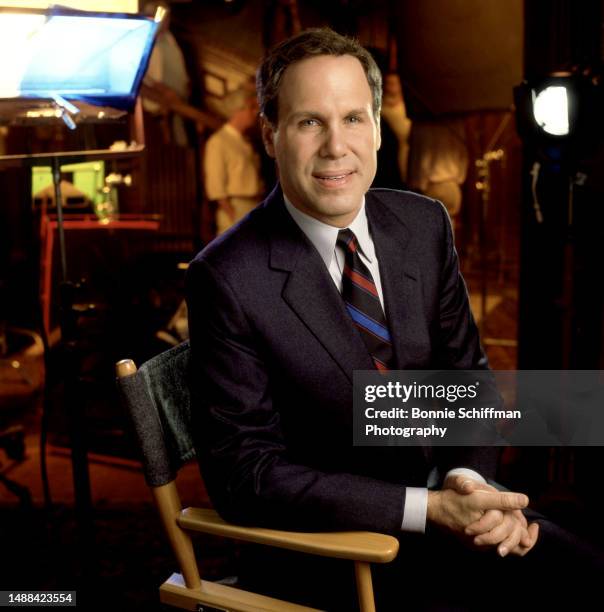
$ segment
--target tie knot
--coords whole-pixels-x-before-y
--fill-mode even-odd
[[[357,249],[357,242],[355,234],[351,230],[347,228],[348,229],[343,229],[338,232],[337,243],[346,251],[355,252]]]

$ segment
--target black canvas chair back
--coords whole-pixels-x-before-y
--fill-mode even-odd
[[[161,486],[175,479],[177,472],[184,463],[195,457],[190,421],[191,401],[188,380],[190,369],[190,347],[187,341],[160,354],[145,362],[138,370],[127,376],[118,379],[120,388],[125,397],[126,403],[142,453],[143,468],[147,484],[152,487]]]

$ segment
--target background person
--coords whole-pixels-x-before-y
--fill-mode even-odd
[[[245,87],[241,87],[224,97],[224,107],[229,120],[207,140],[204,156],[204,181],[207,198],[217,203],[216,218],[216,229],[218,236],[255,208],[264,194],[264,185],[260,171],[260,156],[253,146],[249,134],[258,121],[258,105],[255,92]]]

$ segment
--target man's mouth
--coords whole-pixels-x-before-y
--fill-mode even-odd
[[[316,173],[312,176],[321,182],[319,183],[329,186],[338,186],[342,184],[346,183],[347,179],[354,174],[354,171],[345,171],[334,172]]]

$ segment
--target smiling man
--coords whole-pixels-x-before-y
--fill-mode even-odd
[[[495,476],[496,449],[473,448],[355,447],[352,443],[352,379],[354,370],[447,368],[471,370],[488,368],[460,274],[449,219],[441,203],[411,193],[369,188],[376,173],[382,76],[369,53],[354,41],[326,29],[308,30],[280,44],[267,55],[259,69],[257,83],[266,151],[276,160],[280,182],[264,203],[199,254],[190,265],[187,280],[195,400],[193,414],[200,465],[210,497],[219,512],[230,521],[280,528],[306,530],[372,530],[395,534],[401,538],[404,569],[395,565],[394,592],[401,592],[400,577],[404,575],[420,590],[405,595],[426,602],[432,573],[442,586],[448,577],[454,586],[472,571],[467,562],[492,574],[492,565],[506,556],[522,557],[534,547],[538,536],[537,523],[529,525],[520,510],[529,502],[523,494],[495,491],[484,479]],[[294,589],[300,582],[281,560],[271,566],[263,561],[259,577],[279,573],[278,583]],[[313,601],[330,609],[348,609],[348,603]],[[444,594],[447,599],[469,594],[453,587]],[[385,602],[398,611],[400,603],[391,591]],[[332,578],[315,560],[311,569]],[[477,548],[491,553],[480,557]]]
[[[281,81],[278,102],[278,117],[264,120],[263,131],[267,151],[277,162],[282,190],[293,206],[302,212],[328,225],[341,228],[349,226],[357,216],[363,203],[363,199],[376,173],[376,153],[380,143],[380,134],[374,118],[373,98],[360,60],[350,55],[335,56],[321,55],[296,62],[286,70]]]

